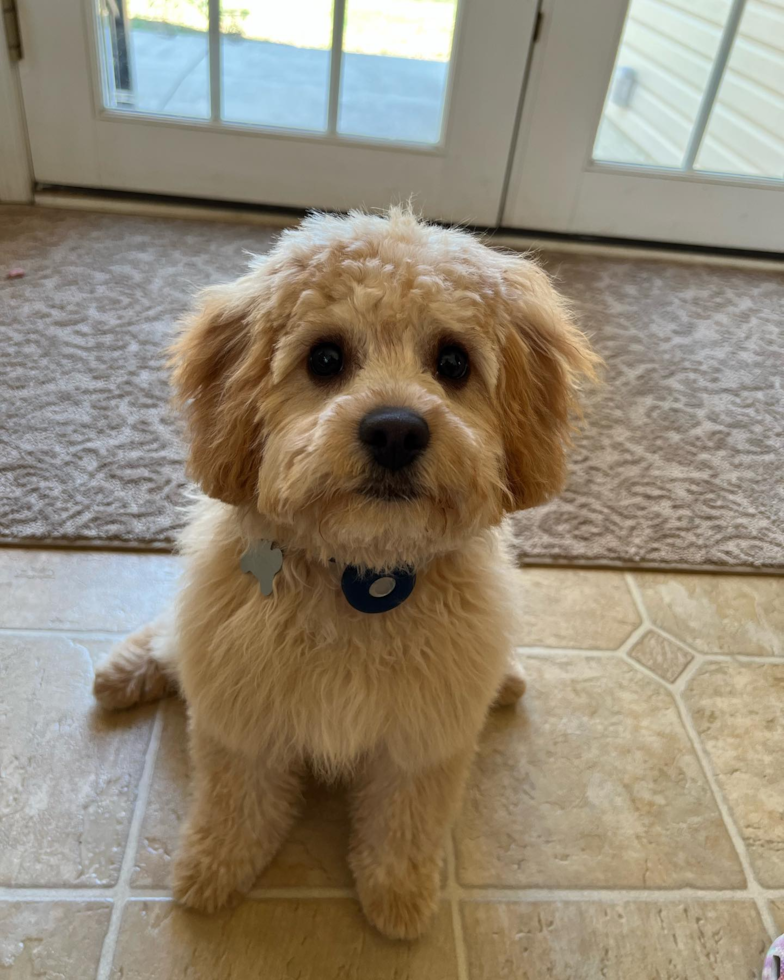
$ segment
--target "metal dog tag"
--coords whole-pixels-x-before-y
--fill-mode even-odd
[[[283,561],[283,552],[278,548],[273,548],[271,540],[262,540],[253,543],[242,556],[240,566],[243,572],[253,574],[259,584],[261,592],[267,597],[273,593],[273,580],[282,567]]]
[[[347,566],[341,578],[341,588],[345,597],[351,606],[358,611],[371,614],[387,612],[402,604],[412,594],[416,581],[416,574],[406,569],[395,569],[388,573],[370,571],[362,573],[355,566]]]

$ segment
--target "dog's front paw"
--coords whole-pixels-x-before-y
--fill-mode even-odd
[[[158,700],[174,692],[175,687],[151,652],[151,645],[156,633],[156,624],[151,624],[131,635],[114,648],[107,659],[96,669],[93,689],[96,698],[103,707],[112,710],[126,709],[140,703]]]
[[[188,907],[202,912],[211,913],[225,907],[235,905],[252,886],[256,877],[255,869],[249,860],[229,858],[214,844],[208,839],[185,842],[174,862],[172,880],[172,889],[175,900]]]
[[[514,705],[524,694],[526,690],[526,680],[517,665],[509,668],[496,695],[493,706],[497,707]]]
[[[385,936],[395,939],[412,940],[421,936],[425,931],[438,907],[440,888],[440,875],[437,869],[426,872],[412,872],[405,881],[388,882],[383,885],[376,880],[357,880],[359,897],[366,917]]]

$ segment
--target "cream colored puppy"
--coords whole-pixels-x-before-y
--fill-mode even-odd
[[[514,701],[525,685],[510,668],[512,640],[508,566],[496,530],[505,512],[537,505],[561,488],[565,447],[578,379],[593,372],[595,358],[544,273],[531,261],[491,250],[466,233],[428,226],[403,209],[386,216],[310,217],[234,284],[209,289],[173,349],[173,383],[190,428],[190,473],[204,491],[181,542],[185,581],[172,618],[142,629],[120,645],[96,673],[95,694],[106,707],[123,707],[179,689],[187,703],[195,791],[174,867],[174,895],[184,904],[210,912],[249,888],[284,840],[297,811],[303,770],[350,777],[353,787],[351,865],[365,914],[383,934],[408,938],[419,936],[436,908],[445,835],[454,818],[487,710],[494,700]]]

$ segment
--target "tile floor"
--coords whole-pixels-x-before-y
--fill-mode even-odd
[[[415,944],[389,943],[366,926],[355,903],[345,859],[347,822],[341,794],[312,786],[304,818],[247,903],[211,919],[175,908],[167,895],[168,872],[188,789],[183,709],[176,700],[110,717],[95,709],[89,692],[93,667],[119,635],[158,612],[174,589],[178,569],[169,557],[0,549],[0,979],[155,980],[290,980],[567,980],[755,980],[771,935],[784,930],[784,725],[784,580],[777,578],[529,569],[515,573],[524,610],[518,639],[530,689],[518,707],[495,712],[489,720],[463,811],[450,843],[442,909],[428,937]]]

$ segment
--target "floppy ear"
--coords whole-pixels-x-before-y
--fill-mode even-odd
[[[206,494],[232,504],[247,503],[255,498],[261,455],[260,387],[269,365],[269,338],[261,328],[261,312],[254,301],[259,289],[248,276],[234,284],[211,288],[202,293],[197,311],[183,322],[180,335],[169,350],[175,403],[183,412],[189,428],[190,449],[187,467],[189,476],[200,484]]]
[[[561,489],[565,478],[565,451],[569,444],[574,417],[579,415],[578,393],[583,378],[595,380],[600,358],[594,354],[585,335],[577,328],[563,298],[554,289],[546,273],[528,259],[512,258],[506,272],[505,321],[506,333],[503,350],[499,388],[508,488],[511,500],[507,510],[530,508],[544,502]]]

